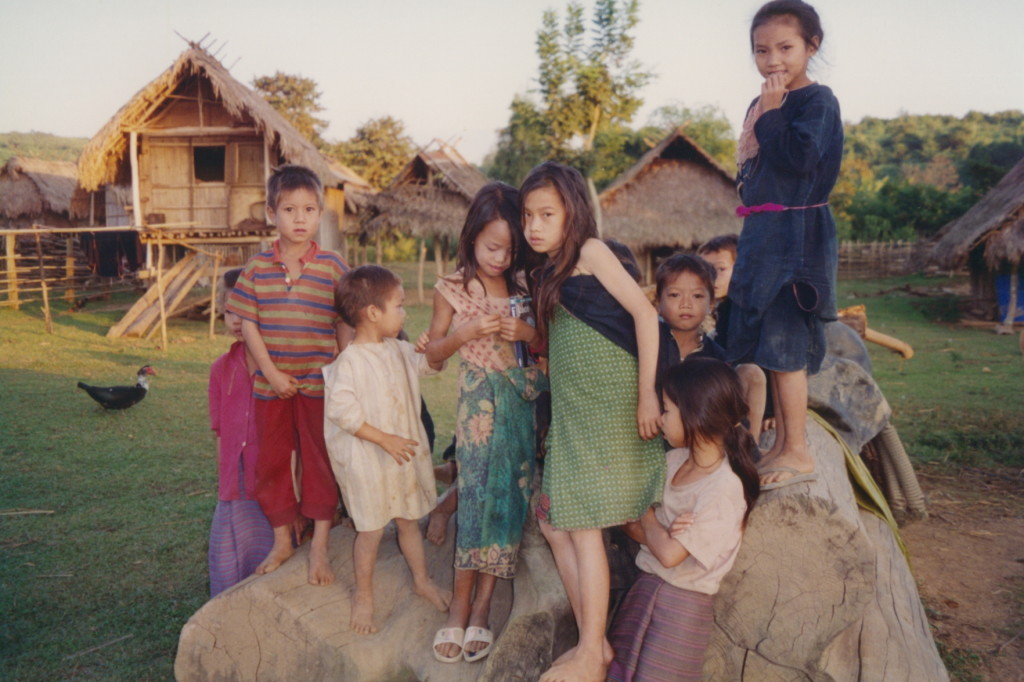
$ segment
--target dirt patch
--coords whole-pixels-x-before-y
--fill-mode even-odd
[[[988,472],[967,468],[954,472],[926,466],[918,470],[919,479],[928,499],[929,519],[905,525],[903,535],[911,553],[914,574],[937,642],[942,650],[952,678],[962,680],[1024,681],[1024,481],[1018,472]]]

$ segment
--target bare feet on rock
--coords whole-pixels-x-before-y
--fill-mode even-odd
[[[815,471],[815,462],[808,452],[805,444],[801,450],[783,450],[775,454],[770,453],[758,462],[757,466],[760,476],[760,485],[764,486],[781,483],[799,477],[803,480]]]
[[[270,552],[255,570],[255,574],[262,575],[270,573],[280,567],[285,561],[291,557],[294,552],[291,541],[288,527],[285,527],[286,542],[280,543],[276,542],[276,528],[275,531],[275,542]]]
[[[374,602],[371,594],[362,594],[356,591],[353,595],[350,623],[350,627],[355,633],[364,635],[369,634],[376,633],[377,629],[373,621]]]
[[[600,655],[596,651],[584,650],[577,646],[556,660],[552,667],[541,676],[540,682],[602,682],[606,679],[607,669],[614,657],[614,653],[609,643],[604,639]],[[566,657],[571,651],[571,656]]]
[[[336,578],[330,565],[326,549],[318,546],[318,543],[312,542],[310,548],[308,570],[308,582],[313,585],[324,586],[332,584]]]
[[[447,611],[452,597],[452,592],[440,589],[433,582],[429,580],[414,584],[414,592],[428,601],[435,606],[438,610],[443,612]]]

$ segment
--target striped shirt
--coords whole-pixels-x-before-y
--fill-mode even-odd
[[[333,360],[337,351],[335,326],[339,318],[334,307],[334,287],[349,268],[342,258],[333,252],[320,249],[316,242],[311,242],[309,250],[299,259],[302,269],[299,279],[290,282],[279,248],[279,241],[275,241],[272,250],[260,253],[250,259],[232,292],[225,309],[257,325],[270,357],[278,369],[298,379],[300,392],[309,397],[322,398],[324,394],[322,367]],[[277,397],[263,373],[258,371],[255,377],[254,392],[257,398],[272,399]]]

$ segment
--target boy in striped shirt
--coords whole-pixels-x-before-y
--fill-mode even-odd
[[[330,362],[351,336],[334,309],[334,287],[349,267],[338,254],[320,249],[315,240],[323,208],[323,186],[318,176],[308,168],[287,164],[275,170],[268,180],[266,209],[269,220],[275,224],[279,235],[271,250],[257,254],[247,264],[225,308],[241,317],[243,337],[259,368],[255,380],[257,437],[259,441],[255,495],[274,530],[274,546],[255,572],[262,575],[276,569],[293,554],[290,526],[302,515],[315,521],[309,557],[308,580],[313,585],[330,585],[335,579],[327,555],[329,531],[338,501],[337,490],[326,451],[323,432],[324,385],[321,367]],[[297,501],[293,485],[291,452],[298,452],[301,463],[301,504]]]

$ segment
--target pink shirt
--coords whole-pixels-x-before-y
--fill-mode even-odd
[[[211,367],[209,386],[209,407],[211,427],[220,439],[218,457],[218,500],[255,499],[257,445],[255,413],[254,377],[248,373],[244,341],[236,341],[227,352],[216,360]],[[244,492],[239,488],[239,471],[241,465],[244,470]]]

